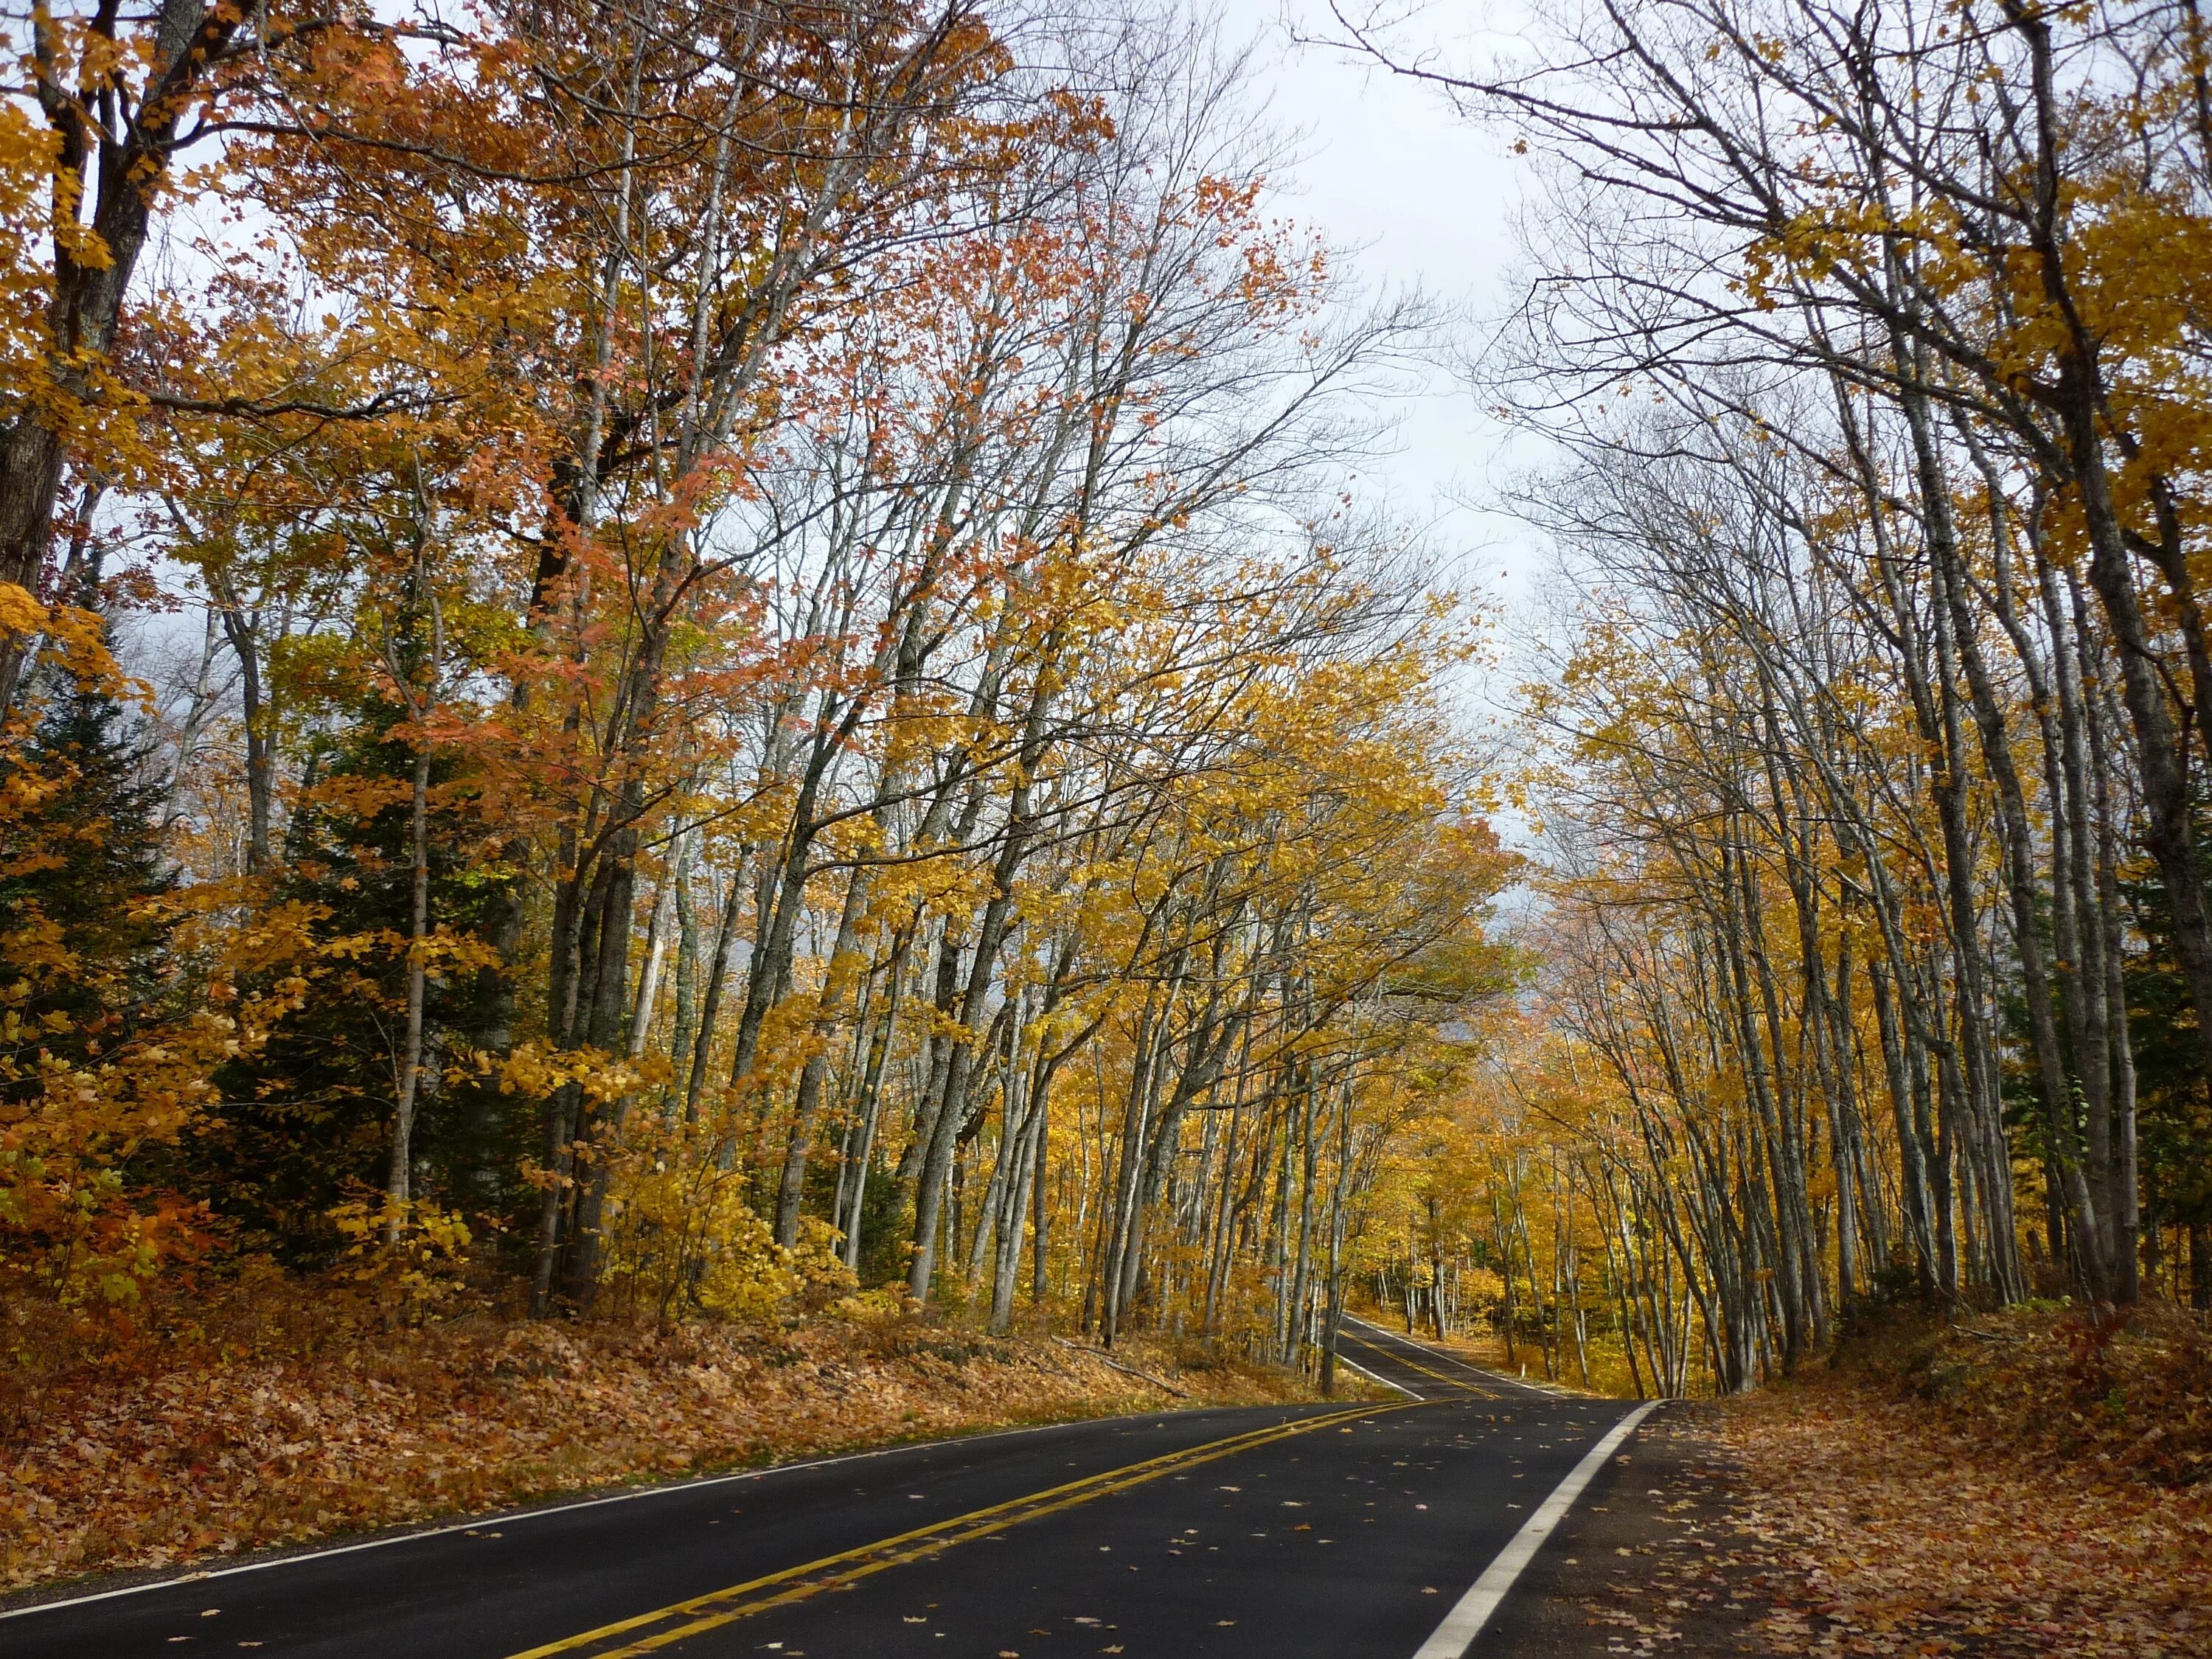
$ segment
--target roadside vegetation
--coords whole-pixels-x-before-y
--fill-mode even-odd
[[[1438,1128],[1376,1290],[1425,1319],[1479,1304],[1559,1375],[1582,1378],[1595,1333],[1648,1392],[1736,1392],[1794,1372],[1869,1308],[1989,1309],[2066,1298],[2094,1323],[2154,1304],[2212,1311],[2212,962],[2203,852],[2212,680],[2200,623],[2203,444],[2212,420],[2196,304],[2212,166],[2198,26],[2187,7],[1834,10],[1795,0],[1660,0],[1602,14],[1550,13],[1506,65],[1469,64],[1446,84],[1523,154],[1542,213],[1525,238],[1534,301],[1497,329],[1475,367],[1503,409],[1563,459],[1518,491],[1559,551],[1547,602],[1529,617],[1519,798],[1540,824],[1532,994],[1500,1018],[1466,1112]]]
[[[2168,1656],[2201,1653],[2212,1636],[2203,1610],[2212,1603],[2212,1439],[2205,1419],[2211,1348],[2195,1322],[2166,1310],[2140,1312],[2124,1331],[2042,1304],[1960,1320],[1900,1316],[1853,1335],[1832,1368],[1677,1419],[1693,1449],[1695,1474],[1668,1494],[1667,1512],[1698,1518],[1656,1553],[1635,1620],[1696,1651],[1723,1607],[1741,1635],[1718,1650],[1847,1655],[1907,1652]]]
[[[1313,1387],[1293,1370],[1244,1361],[1202,1343],[1127,1340],[1112,1354],[1036,1333],[1006,1337],[915,1317],[892,1303],[851,1301],[784,1322],[530,1322],[479,1310],[416,1324],[391,1322],[372,1301],[251,1273],[222,1291],[193,1298],[191,1325],[94,1346],[65,1329],[19,1340],[0,1400],[9,1454],[0,1486],[0,1588],[18,1589],[81,1577],[217,1562],[245,1552],[496,1511],[520,1504],[915,1440],[1118,1413],[1311,1400]]]

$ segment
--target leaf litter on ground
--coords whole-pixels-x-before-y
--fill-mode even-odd
[[[1663,1535],[1585,1608],[1612,1652],[2027,1656],[2091,1659],[2175,1659],[2212,1653],[2212,1389],[2206,1340],[2185,1315],[2155,1310],[2109,1330],[2047,1305],[1951,1323],[1911,1321],[1845,1344],[1835,1365],[1722,1404],[1674,1408],[1658,1431],[1695,1443],[1690,1473],[1656,1497]]]
[[[428,1328],[321,1334],[313,1340],[228,1340],[218,1331],[11,1369],[0,1377],[0,1591],[91,1573],[167,1568],[213,1557],[496,1509],[598,1488],[1008,1425],[1205,1404],[1254,1403],[1304,1396],[1291,1376],[1138,1342],[1117,1370],[1069,1344],[988,1336],[909,1318],[811,1321],[795,1328],[527,1322],[482,1315]],[[1130,1363],[1173,1382],[1173,1395],[1131,1373]]]

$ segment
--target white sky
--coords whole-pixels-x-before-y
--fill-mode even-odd
[[[1257,41],[1273,122],[1302,138],[1303,163],[1283,185],[1287,212],[1355,253],[1348,262],[1356,274],[1376,284],[1416,289],[1472,319],[1493,315],[1507,303],[1506,272],[1515,256],[1511,222],[1520,177],[1506,150],[1511,135],[1472,125],[1454,112],[1436,92],[1322,46],[1299,45],[1294,38],[1330,33],[1324,0],[1219,0],[1226,38]],[[1431,374],[1427,392],[1400,409],[1400,447],[1375,478],[1401,520],[1433,525],[1434,538],[1467,586],[1510,600],[1525,596],[1533,546],[1523,526],[1480,506],[1506,465],[1505,434],[1445,368]],[[1479,28],[1474,8],[1435,7],[1420,20],[1424,33],[1447,43],[1456,17]]]

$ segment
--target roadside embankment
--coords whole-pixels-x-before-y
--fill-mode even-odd
[[[1741,1473],[1738,1518],[1778,1590],[1759,1633],[1769,1651],[2107,1655],[2139,1659],[2212,1652],[2212,1343],[2179,1311],[2150,1309],[2123,1326],[2048,1304],[1953,1322],[1902,1318],[1847,1340],[1830,1368],[1731,1403],[1716,1415],[1717,1437]]]
[[[2212,1653],[2212,1346],[2183,1314],[2154,1309],[2119,1327],[2045,1304],[1954,1322],[1901,1315],[1851,1334],[1831,1361],[1809,1363],[1796,1378],[1731,1401],[1671,1406],[1652,1421],[1615,1497],[1603,1496],[1564,1534],[1555,1585],[1532,1596],[1530,1656],[1662,1651],[1669,1654],[2072,1656],[2078,1659],[2175,1659]]]
[[[1831,1356],[1807,1362],[1795,1376],[1735,1399],[1672,1403],[1642,1427],[1624,1459],[1591,1489],[1535,1564],[1495,1639],[1519,1659],[1589,1659],[1626,1652],[1686,1656],[1954,1654],[2159,1659],[2212,1654],[2212,1340],[2182,1311],[2151,1307],[2123,1323],[2048,1302],[1953,1321],[1899,1311],[1859,1322]],[[1446,1346],[1505,1370],[1501,1346],[1478,1337]]]
[[[480,1315],[428,1328],[364,1332],[299,1311],[243,1329],[222,1320],[184,1338],[59,1356],[21,1355],[0,1378],[0,1589],[16,1589],[85,1574],[155,1568],[635,1482],[1035,1422],[1211,1404],[1258,1403],[1310,1397],[1303,1380],[1193,1347],[1135,1340],[1116,1348],[1115,1364],[1080,1346],[1044,1337],[1001,1339],[903,1316],[817,1317],[789,1328],[527,1323]]]

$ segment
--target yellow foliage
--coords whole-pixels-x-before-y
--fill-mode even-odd
[[[417,1322],[429,1313],[448,1307],[461,1295],[471,1234],[459,1214],[421,1200],[396,1205],[381,1197],[350,1200],[326,1212],[334,1228],[348,1243],[335,1273],[337,1279],[364,1289],[375,1302],[409,1324]]]

